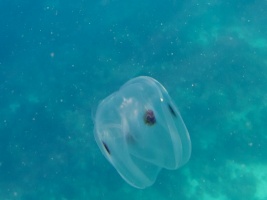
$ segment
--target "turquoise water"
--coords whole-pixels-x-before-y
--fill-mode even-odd
[[[174,200],[178,199],[189,200],[232,200],[265,200],[267,196],[267,138],[266,134],[267,126],[267,37],[267,2],[263,0],[255,1],[185,1],[170,0],[162,1],[140,0],[132,1],[128,0],[62,1],[13,1],[1,0],[0,5],[0,162],[0,199],[7,200],[19,199],[24,200],[38,199],[43,200],[81,200],[85,199]],[[93,130],[93,115],[99,101],[116,90],[129,79],[142,75],[151,76],[163,84],[178,106],[191,137],[192,145],[192,155],[188,163],[176,171],[162,170],[153,186],[143,190],[136,189],[125,183],[100,152],[94,139]]]

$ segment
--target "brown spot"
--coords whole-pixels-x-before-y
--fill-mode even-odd
[[[103,145],[104,145],[105,149],[110,156],[110,151],[106,143],[102,141]]]
[[[144,117],[144,120],[145,124],[152,126],[153,125],[156,123],[156,119],[153,111],[151,110],[146,110]]]
[[[168,104],[168,106],[169,110],[174,117],[178,117],[177,116],[175,112],[170,104]]]

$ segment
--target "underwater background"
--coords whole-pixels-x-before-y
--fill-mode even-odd
[[[141,200],[232,200],[267,200],[267,195],[267,10],[267,0],[215,0],[211,1],[181,0],[81,0],[74,1],[52,0],[37,1],[30,0],[0,0],[0,200],[82,200],[86,199],[109,200],[116,199]],[[128,185],[102,155],[94,139],[94,113],[99,101],[116,90],[128,80],[141,75],[151,76],[163,84],[179,108],[182,117],[189,131],[192,143],[192,155],[188,163],[176,171],[162,170],[153,186],[143,190],[136,189]]]

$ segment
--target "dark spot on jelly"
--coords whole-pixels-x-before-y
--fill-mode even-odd
[[[108,153],[110,156],[110,151],[106,143],[102,141],[103,145],[104,145],[105,149]]]
[[[174,117],[178,117],[177,116],[175,112],[170,104],[168,104],[168,107],[171,113]]]
[[[156,119],[153,111],[151,110],[146,110],[145,114],[144,115],[144,120],[145,124],[152,126],[153,125],[156,123]]]

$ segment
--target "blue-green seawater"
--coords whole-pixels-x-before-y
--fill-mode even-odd
[[[0,5],[0,200],[124,200],[267,200],[267,32],[267,2],[263,0],[218,0],[212,1],[178,0],[84,0],[71,1],[1,0]],[[190,134],[192,143],[192,155],[188,163],[176,171],[162,170],[153,186],[144,190],[138,190],[125,183],[100,152],[94,139],[93,126],[93,118],[98,102],[117,89],[128,80],[139,75],[152,76],[164,85],[178,106]]]

